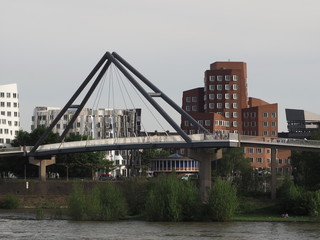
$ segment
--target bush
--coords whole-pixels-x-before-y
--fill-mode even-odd
[[[6,195],[4,199],[0,202],[0,208],[9,209],[15,209],[19,208],[20,204],[20,200],[15,196],[11,194],[7,195]]]
[[[126,204],[125,199],[122,194],[120,190],[113,184],[112,183],[108,183],[102,188],[100,197],[101,203],[101,220],[117,220],[125,216],[127,212]]]
[[[145,208],[146,212],[146,216],[148,220],[155,221],[175,221],[192,220],[197,217],[197,212],[199,208],[200,198],[199,192],[192,182],[180,180],[173,174],[168,176],[163,175],[158,177],[150,182],[149,190],[147,195]]]
[[[231,182],[220,180],[222,179],[216,179],[215,183],[209,194],[209,202],[208,200],[210,218],[213,220],[220,221],[226,221],[231,220],[237,209],[238,205],[238,201],[236,193],[236,189],[232,184]]]
[[[118,220],[126,215],[126,207],[125,200],[120,191],[113,183],[106,183],[103,188],[94,187],[91,191],[85,192],[83,186],[79,184],[74,184],[71,195],[69,199],[69,213],[72,219],[77,220],[102,220],[106,221],[111,220]]]
[[[309,214],[313,217],[320,218],[320,190],[316,191],[312,194],[312,195],[310,199],[309,210]]]

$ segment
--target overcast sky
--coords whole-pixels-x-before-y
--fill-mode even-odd
[[[160,1],[144,0],[28,0],[0,0],[0,84],[17,83],[20,95],[21,119],[22,129],[30,132],[31,118],[35,106],[63,107],[97,62],[106,51],[116,51],[165,93],[181,106],[182,91],[197,87],[202,87],[204,71],[209,68],[210,63],[217,61],[243,61],[247,63],[248,71],[248,86],[249,96],[260,98],[270,103],[279,103],[279,131],[286,131],[285,108],[303,109],[320,114],[319,104],[320,100],[320,82],[318,71],[320,67],[320,0],[270,0],[266,1],[246,0],[164,0]],[[171,114],[179,125],[180,119],[177,115]]]

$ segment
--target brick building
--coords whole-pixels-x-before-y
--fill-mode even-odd
[[[242,135],[257,136],[261,136],[267,141],[278,136],[278,107],[277,103],[271,104],[257,98],[248,97],[247,84],[247,74],[246,63],[242,62],[215,62],[210,65],[210,69],[205,71],[204,76],[204,87],[192,89],[183,92],[182,104],[182,108],[207,129],[211,132],[219,132],[220,134],[237,133]],[[245,156],[249,158],[252,167],[262,169],[270,169],[271,161],[271,150],[258,148],[244,148]],[[279,172],[291,172],[290,158],[291,152],[287,150],[279,150],[277,158],[278,162],[277,168]],[[188,134],[194,134],[200,132],[182,116],[181,121],[181,128]]]

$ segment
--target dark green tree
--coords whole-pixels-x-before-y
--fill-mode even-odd
[[[316,152],[293,151],[292,152],[291,161],[293,169],[293,174],[295,183],[299,186],[301,186],[309,190],[316,190],[320,189],[320,153]],[[320,131],[317,131],[312,135],[311,140],[320,140]]]

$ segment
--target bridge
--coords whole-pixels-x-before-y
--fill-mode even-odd
[[[159,148],[182,148],[189,149],[188,156],[201,162],[199,171],[200,179],[200,189],[204,197],[207,197],[207,191],[211,186],[211,161],[221,157],[221,148],[246,147],[251,147],[271,148],[272,198],[275,198],[276,182],[276,150],[281,148],[285,149],[309,151],[320,151],[320,142],[314,141],[305,141],[297,139],[266,138],[257,136],[242,136],[235,133],[229,133],[227,137],[218,138],[206,129],[146,78],[115,52],[112,53],[106,52],[97,64],[56,117],[43,135],[38,140],[34,146],[28,147],[1,149],[0,156],[8,156],[21,155],[29,157],[29,162],[40,166],[40,179],[45,180],[46,166],[55,163],[55,155],[59,154],[70,153],[115,150]],[[117,67],[127,79],[136,89],[171,126],[177,134],[172,136],[143,136],[123,138],[95,139],[91,140],[72,142],[65,142],[64,140],[75,121],[91,96],[106,73],[111,64]],[[171,117],[153,98],[160,98],[185,119],[186,119],[202,134],[187,135]],[[65,128],[60,137],[60,143],[50,144],[43,144],[45,139],[70,107],[75,109],[74,115]],[[93,81],[92,85],[84,96],[80,104],[74,102],[84,91],[88,84]],[[139,81],[140,81],[154,92],[149,93],[139,82]],[[212,152],[203,150],[204,149],[216,149]]]

